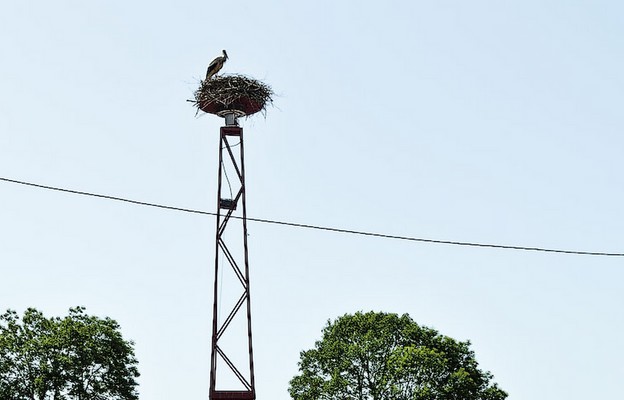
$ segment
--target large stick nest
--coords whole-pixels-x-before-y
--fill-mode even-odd
[[[198,109],[208,113],[217,114],[229,110],[234,110],[243,113],[248,116],[261,111],[265,114],[267,105],[273,102],[272,98],[274,94],[270,86],[257,80],[241,75],[224,75],[216,76],[210,79],[201,81],[200,87],[194,93],[195,99],[193,102]]]

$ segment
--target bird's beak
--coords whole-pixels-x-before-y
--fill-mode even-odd
[[[226,59],[228,58],[227,52],[224,50],[223,49],[223,53]]]

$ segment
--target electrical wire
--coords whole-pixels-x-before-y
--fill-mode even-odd
[[[354,230],[313,225],[265,219],[259,218],[247,217],[247,221],[309,229],[364,236],[433,244],[439,244],[472,247],[489,248],[511,250],[553,253],[575,255],[599,256],[610,257],[624,257],[624,253],[569,250],[538,247],[532,247],[456,241],[420,238]],[[216,216],[216,213],[192,209],[138,201],[119,197],[87,192],[39,184],[0,177],[0,181],[23,185],[43,189],[112,200],[145,206],[190,213],[205,215]],[[242,217],[232,215],[231,218],[242,219]]]
[[[229,191],[230,197],[230,199],[233,199],[232,187],[226,170],[225,165],[223,161],[221,161],[221,168],[223,172],[224,177],[225,176]]]
[[[226,179],[226,181],[228,185],[230,195],[230,199],[233,199],[232,187],[229,179],[225,165],[222,159],[221,162],[221,168]],[[241,144],[243,142],[239,141],[236,145],[230,146],[226,139],[226,143],[228,147],[229,146],[230,149],[237,146]],[[222,150],[227,147],[221,147],[221,151]]]

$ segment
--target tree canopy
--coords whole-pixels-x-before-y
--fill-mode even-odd
[[[479,369],[469,342],[460,342],[440,334],[436,330],[420,326],[406,314],[401,316],[396,314],[368,312],[341,316],[333,322],[329,321],[322,332],[322,339],[316,342],[315,348],[300,353],[299,372],[290,382],[289,392],[293,400],[504,400],[508,395],[494,383],[490,383],[492,375]]]
[[[10,310],[0,316],[0,400],[138,400],[136,379],[139,375],[132,342],[123,339],[117,322],[109,318],[102,319],[87,315],[83,307],[69,309],[69,315],[63,318],[58,317],[46,318],[40,311],[30,308],[25,311],[21,319],[16,312]]]

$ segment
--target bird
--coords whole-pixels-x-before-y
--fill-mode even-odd
[[[226,50],[222,50],[223,56],[216,57],[209,65],[207,69],[206,78],[206,80],[210,79],[213,76],[218,72],[220,71],[228,57]]]

